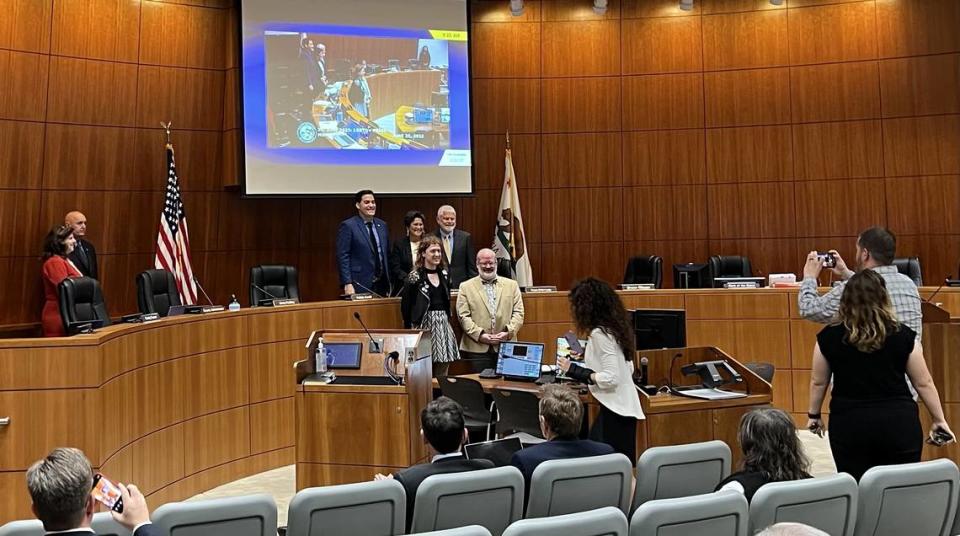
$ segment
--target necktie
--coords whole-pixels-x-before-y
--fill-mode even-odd
[[[452,237],[451,233],[443,236],[443,244],[444,250],[448,263],[452,260],[451,255],[452,243],[451,245]]]
[[[78,257],[82,264],[89,266],[87,255],[84,248],[83,249],[82,243],[78,241],[76,245],[76,250],[78,254]]]
[[[380,257],[379,249],[377,246],[377,241],[373,226],[373,222],[366,222],[370,244],[374,257],[376,265],[375,272],[375,279],[379,279],[382,274],[382,265]]]

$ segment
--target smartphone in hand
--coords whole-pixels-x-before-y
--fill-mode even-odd
[[[123,513],[123,506],[120,488],[101,474],[95,474],[91,493],[95,499],[117,513]]]
[[[569,330],[564,336],[568,344],[571,351],[572,352],[578,355],[583,355],[584,349],[579,340],[576,334]]]

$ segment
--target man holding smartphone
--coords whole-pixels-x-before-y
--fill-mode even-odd
[[[47,533],[96,534],[91,527],[93,515],[96,510],[96,503],[93,495],[94,477],[89,461],[81,450],[73,448],[57,448],[41,460],[32,465],[27,472],[27,486],[32,498],[32,511],[42,523]],[[160,536],[149,520],[149,511],[143,494],[133,485],[118,484],[122,505],[122,512],[111,511],[115,520],[132,532],[133,536]]]

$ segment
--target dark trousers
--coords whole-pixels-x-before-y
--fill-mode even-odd
[[[598,416],[590,430],[589,439],[605,443],[611,446],[614,450],[627,456],[634,465],[636,461],[636,439],[637,419],[633,417],[625,417],[615,413],[601,404]]]
[[[848,473],[858,481],[867,470],[876,466],[920,462],[924,436],[920,422],[917,403],[909,399],[874,402],[848,401],[832,399],[829,420],[829,440],[837,471]]]
[[[461,350],[460,351],[461,360],[470,363],[471,371],[474,373],[478,373],[487,368],[496,368],[498,353],[491,348],[488,352],[480,353]]]

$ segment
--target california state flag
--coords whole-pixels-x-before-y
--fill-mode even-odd
[[[522,287],[533,286],[532,268],[530,264],[514,168],[512,162],[511,149],[507,147],[505,157],[505,174],[501,198],[497,215],[497,223],[493,247],[497,257],[503,259],[510,259],[516,282]]]

